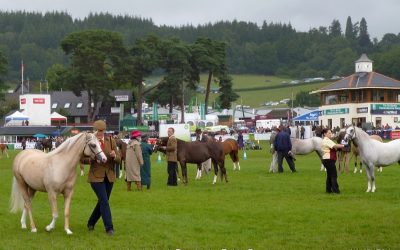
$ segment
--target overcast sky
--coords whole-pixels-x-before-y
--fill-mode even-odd
[[[381,1],[369,0],[243,0],[0,0],[0,9],[4,11],[11,11],[20,10],[46,12],[55,10],[68,12],[74,18],[84,18],[90,13],[108,12],[112,14],[117,14],[151,18],[156,25],[167,25],[178,26],[188,24],[196,25],[210,22],[213,23],[220,20],[229,21],[233,20],[254,22],[261,25],[263,21],[272,22],[290,23],[297,31],[307,31],[311,28],[317,28],[321,26],[329,27],[333,19],[338,19],[344,32],[347,17],[351,16],[353,23],[360,21],[363,16],[366,20],[370,37],[381,39],[383,34],[390,33],[399,34],[400,30],[399,20],[400,0],[387,0]]]

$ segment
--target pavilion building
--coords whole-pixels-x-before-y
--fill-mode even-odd
[[[362,54],[360,58],[355,63],[355,73],[339,80],[318,90],[311,92],[312,94],[316,93],[320,94],[320,113],[319,120],[321,125],[333,128],[338,126],[342,128],[347,125],[353,124],[366,129],[374,127],[379,128],[388,125],[394,128],[398,125],[400,116],[400,81],[378,73],[373,71],[373,61],[368,58],[366,54]]]

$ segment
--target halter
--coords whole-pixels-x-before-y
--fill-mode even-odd
[[[353,137],[355,137],[356,131],[355,127],[353,127],[353,131],[354,131],[353,135],[349,133],[347,133],[347,128],[346,130],[346,134],[344,135],[349,136],[349,140],[353,140]]]
[[[102,149],[97,153],[90,147],[89,146],[90,151],[94,154],[94,157],[93,158],[91,157],[93,159],[96,159],[99,154],[104,153]],[[91,137],[90,139],[86,139],[85,147],[84,148],[83,152],[85,156],[89,156],[87,155],[85,155],[85,150],[87,146],[90,141]]]

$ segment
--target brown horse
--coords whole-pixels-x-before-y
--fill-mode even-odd
[[[181,166],[183,183],[188,184],[187,171],[187,163],[197,164],[198,171],[201,171],[201,163],[202,163],[211,158],[214,168],[215,175],[214,177],[213,184],[215,184],[217,179],[218,173],[218,166],[221,172],[221,180],[225,179],[226,183],[228,180],[224,162],[225,156],[222,144],[220,142],[216,142],[212,140],[208,140],[207,142],[201,142],[197,141],[191,142],[186,142],[177,138],[177,159]],[[158,140],[157,145],[155,149],[165,153],[162,147],[167,145],[168,139],[167,137],[163,137]]]
[[[3,143],[0,144],[0,145],[1,156],[2,158],[5,153],[8,159],[9,158],[8,151],[8,145]]]
[[[238,142],[235,139],[229,138],[222,142],[222,144],[224,152],[225,155],[229,154],[231,159],[233,163],[233,170],[237,170],[236,169],[240,170],[239,157],[239,153],[238,155],[239,150],[239,146]]]
[[[120,151],[121,159],[121,163],[116,166],[116,168],[119,168],[119,176],[116,176],[120,178],[121,178],[123,174],[123,170],[125,169],[126,163],[126,157],[127,143],[125,143],[122,139],[118,138],[115,138],[115,140],[116,144]]]

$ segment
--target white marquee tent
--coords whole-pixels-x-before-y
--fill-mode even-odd
[[[60,114],[56,112],[54,112],[50,115],[51,121],[51,122],[56,121],[62,122],[60,121],[65,121],[65,126],[67,123],[67,117],[63,116]]]
[[[10,115],[5,117],[6,125],[6,126],[13,125],[21,125],[21,121],[28,121],[30,118],[22,113],[18,111],[17,111]]]

